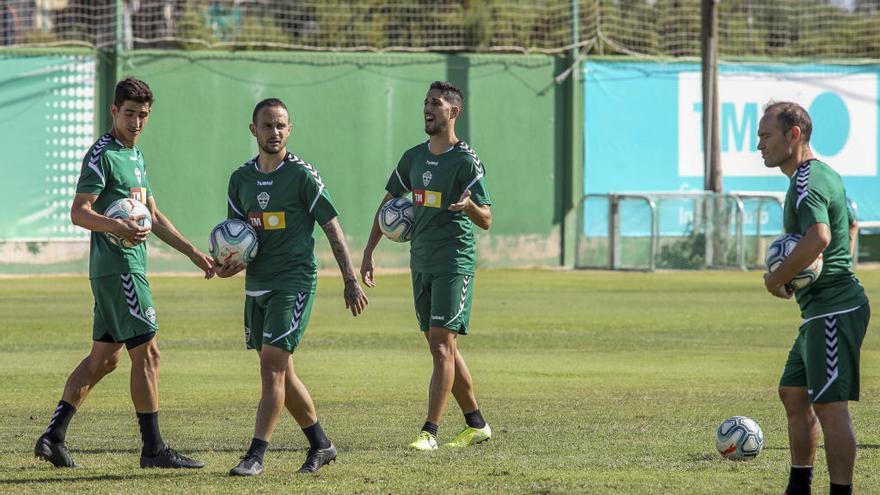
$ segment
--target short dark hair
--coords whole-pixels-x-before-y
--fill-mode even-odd
[[[429,90],[437,90],[441,91],[442,97],[444,99],[451,104],[462,108],[464,98],[461,90],[450,82],[446,81],[435,81],[431,83]]]
[[[776,102],[770,101],[764,108],[764,114],[775,113],[777,120],[781,125],[785,133],[796,125],[800,128],[803,143],[809,143],[812,131],[812,122],[808,113],[803,107],[796,103],[792,102]]]
[[[121,107],[126,100],[152,105],[154,100],[153,94],[149,86],[145,82],[133,77],[128,77],[118,82],[115,88],[114,103],[115,107]]]
[[[256,123],[257,116],[260,110],[267,107],[281,107],[287,112],[289,117],[289,112],[286,106],[280,99],[274,98],[268,98],[258,102],[253,111],[252,118],[252,122]]]

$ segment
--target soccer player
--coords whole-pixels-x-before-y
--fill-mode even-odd
[[[91,147],[84,159],[71,211],[71,222],[91,231],[89,275],[95,302],[91,352],[75,369],[68,378],[60,401],[44,434],[37,441],[34,454],[58,467],[76,467],[65,443],[67,428],[75,413],[98,382],[117,367],[124,346],[131,360],[130,390],[140,428],[143,445],[140,460],[140,467],[181,468],[202,468],[202,463],[178,453],[163,442],[158,425],[158,396],[159,350],[156,337],[158,329],[151,291],[146,278],[146,238],[151,230],[138,225],[139,216],[124,220],[105,217],[101,214],[114,201],[124,198],[133,198],[145,203],[152,217],[152,232],[164,242],[185,255],[210,278],[213,274],[212,258],[198,250],[177,231],[169,219],[159,211],[147,178],[144,157],[135,144],[147,124],[154,96],[147,84],[134,78],[128,78],[116,84],[114,101],[110,108],[113,119],[112,128]],[[111,233],[136,245],[124,249],[110,241],[105,233]]]
[[[230,474],[236,476],[255,476],[263,472],[263,459],[283,407],[287,408],[306,436],[310,446],[299,473],[313,473],[336,458],[337,449],[323,431],[308,391],[295,373],[292,355],[305,333],[315,295],[317,276],[313,231],[316,221],[324,231],[343,276],[345,303],[355,317],[359,315],[369,302],[358,282],[341,226],[327,189],[315,168],[287,150],[286,144],[292,129],[287,108],[281,100],[270,98],[259,102],[254,109],[250,129],[257,141],[260,153],[231,174],[228,191],[228,216],[246,221],[257,230],[259,245],[257,255],[246,267],[244,323],[246,346],[259,352],[262,389],[254,434],[250,447]],[[216,268],[219,277],[229,277],[245,268],[239,263],[231,262]]]
[[[759,148],[767,168],[777,167],[790,178],[784,209],[785,232],[801,234],[802,239],[777,270],[764,276],[766,289],[775,296],[782,298],[796,297],[803,320],[780,379],[779,394],[787,414],[791,462],[790,478],[785,494],[790,495],[809,494],[815,453],[820,427],[823,433],[832,494],[851,494],[856,442],[847,402],[859,399],[859,361],[860,349],[870,317],[870,308],[864,290],[851,270],[850,227],[844,189],[840,176],[827,165],[814,157],[809,144],[812,130],[812,122],[807,112],[796,103],[778,102],[766,106],[758,128]],[[813,284],[794,293],[786,284],[821,255],[824,263],[821,275]]]
[[[491,436],[491,429],[482,416],[475,398],[471,376],[457,345],[457,336],[467,334],[473,294],[476,257],[473,223],[487,231],[492,218],[483,164],[469,145],[455,136],[455,124],[463,109],[462,92],[451,83],[438,81],[431,84],[424,101],[424,130],[430,139],[406,151],[387,181],[386,194],[379,207],[390,199],[411,193],[414,205],[414,224],[411,245],[411,272],[416,316],[433,358],[433,371],[430,385],[427,417],[420,433],[410,447],[419,450],[437,449],[437,433],[450,391],[465,415],[466,428],[446,446],[464,447],[488,440]],[[363,254],[361,276],[368,287],[375,287],[373,253],[382,236],[375,215],[372,230]]]

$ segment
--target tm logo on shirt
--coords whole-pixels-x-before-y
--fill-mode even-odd
[[[140,202],[145,203],[146,201],[146,188],[142,187],[138,187],[136,188],[130,188],[130,193],[129,197]]]
[[[278,230],[285,229],[286,225],[284,211],[276,211],[272,212],[248,212],[248,221],[253,228],[263,230]]]
[[[418,189],[412,190],[413,196],[413,203],[417,206],[422,206],[436,208],[441,208],[442,198],[442,192]]]

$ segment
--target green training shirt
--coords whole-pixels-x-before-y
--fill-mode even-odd
[[[314,253],[314,240],[313,233],[315,222],[323,225],[337,216],[328,191],[315,168],[289,152],[280,165],[273,171],[267,174],[258,169],[256,157],[235,170],[230,177],[228,192],[228,217],[245,220],[256,230],[259,242],[257,256],[248,265],[246,271],[246,291],[278,290],[307,291],[315,289],[317,278],[317,265]]]
[[[102,214],[114,201],[125,198],[135,199],[145,204],[152,193],[147,177],[143,155],[137,147],[127,148],[110,134],[106,133],[95,142],[84,157],[76,192],[97,195],[97,199],[92,206],[93,210]],[[142,243],[130,248],[123,248],[111,242],[105,234],[100,232],[91,232],[89,272],[90,279],[123,273],[146,273],[147,264],[146,243]]]
[[[795,293],[803,317],[807,318],[855,308],[868,302],[864,290],[851,270],[852,259],[850,253],[849,230],[850,222],[844,186],[839,175],[825,163],[812,158],[800,165],[791,178],[785,200],[784,213],[784,231],[803,235],[814,224],[823,223],[829,226],[831,233],[831,242],[823,252],[823,268],[819,278],[814,283]]]
[[[473,274],[476,264],[476,250],[473,224],[464,212],[453,212],[448,209],[451,204],[458,202],[465,191],[470,190],[472,201],[478,205],[490,205],[491,201],[486,184],[485,168],[472,148],[462,140],[440,155],[431,154],[427,142],[418,145],[405,152],[387,182],[386,189],[392,196],[399,197],[411,192],[414,206],[414,228],[411,240],[411,269],[416,272]]]

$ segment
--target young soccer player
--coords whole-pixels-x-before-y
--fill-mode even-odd
[[[140,460],[140,467],[179,468],[202,468],[202,463],[178,453],[165,444],[158,425],[158,394],[159,350],[156,337],[158,329],[151,291],[146,278],[146,238],[151,229],[138,226],[137,217],[124,220],[105,217],[101,214],[114,201],[129,197],[145,203],[152,216],[152,232],[164,242],[185,255],[210,278],[213,274],[212,259],[198,250],[176,230],[172,223],[158,208],[148,181],[143,155],[135,144],[147,124],[152,108],[153,94],[147,84],[133,77],[117,83],[112,109],[113,127],[92,146],[85,156],[71,211],[72,222],[91,231],[89,274],[95,302],[91,352],[75,369],[66,382],[62,397],[45,432],[36,443],[34,454],[58,467],[76,467],[66,445],[66,431],[75,413],[98,382],[117,367],[124,346],[131,359],[131,397],[136,411],[143,444]],[[112,233],[135,245],[125,249],[110,241],[104,233]]]

